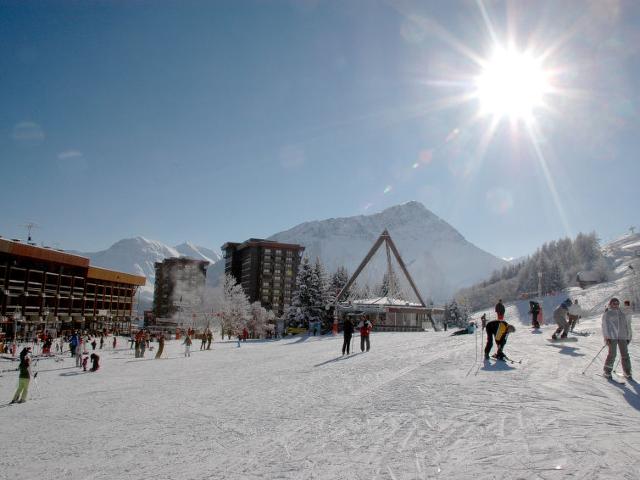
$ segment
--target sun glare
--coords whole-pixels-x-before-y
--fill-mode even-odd
[[[499,118],[506,117],[513,119],[532,120],[535,111],[544,105],[544,97],[549,91],[548,75],[543,68],[540,61],[525,53],[521,53],[511,50],[504,50],[500,49],[484,64],[482,72],[476,79],[476,95],[479,102],[481,115],[492,115]]]

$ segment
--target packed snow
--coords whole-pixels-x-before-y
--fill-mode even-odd
[[[625,300],[638,287],[631,269],[625,268],[616,280],[584,290],[576,288],[543,300],[545,324],[539,334],[531,332],[527,299],[507,305],[506,319],[518,328],[509,338],[505,351],[517,364],[482,360],[482,332],[451,337],[452,332],[372,333],[370,353],[360,353],[358,336],[354,338],[352,355],[341,356],[342,337],[304,335],[275,340],[237,342],[217,338],[210,351],[200,351],[197,340],[188,359],[179,340],[168,341],[164,359],[154,360],[150,351],[145,359],[136,359],[125,338],[118,338],[118,348],[101,350],[101,370],[86,374],[67,356],[40,360],[33,368],[40,373],[30,387],[30,399],[24,404],[8,405],[17,385],[16,362],[0,358],[0,425],[0,478],[85,479],[372,479],[638,479],[640,475],[640,384],[628,381],[623,386],[601,377],[605,355],[599,322],[606,303],[613,295]],[[576,328],[577,343],[553,343],[548,340],[556,326],[551,321],[553,308],[568,296],[577,299],[587,313]],[[640,316],[633,315],[634,338],[629,349],[636,376],[640,376],[640,353],[637,346]],[[633,256],[617,260],[620,267],[637,262]]]
[[[70,357],[61,362],[42,360],[36,365],[38,386],[31,384],[29,402],[0,409],[2,429],[0,470],[4,478],[126,479],[282,478],[367,479],[453,478],[460,479],[570,478],[637,479],[640,471],[640,387],[635,382],[620,386],[601,378],[603,353],[584,375],[580,374],[602,347],[598,314],[580,322],[579,331],[596,333],[569,345],[548,342],[553,326],[543,326],[543,334],[532,334],[512,305],[506,317],[519,326],[508,342],[505,353],[522,364],[482,363],[479,334],[453,337],[447,332],[401,333],[372,333],[372,351],[360,354],[359,337],[354,339],[355,354],[340,356],[342,338],[297,336],[275,341],[248,341],[237,348],[237,341],[215,341],[211,351],[198,351],[198,340],[190,358],[184,358],[180,341],[169,342],[166,360],[136,359],[123,338],[118,349],[100,351],[102,367],[95,373],[83,373]],[[5,371],[0,379],[0,398],[9,401],[17,384],[17,373]],[[637,370],[640,360],[636,345],[631,345],[632,363]],[[637,315],[634,319],[634,335],[640,335]],[[16,365],[4,360],[2,370]]]

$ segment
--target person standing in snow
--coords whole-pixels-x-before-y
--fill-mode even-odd
[[[117,342],[117,337],[114,333],[113,338],[112,347],[115,351],[116,348]]]
[[[363,316],[361,321],[358,326],[360,331],[361,347],[361,352],[365,352],[365,345],[367,353],[370,349],[370,334],[372,327],[370,322]]]
[[[614,297],[609,301],[609,307],[604,313],[602,319],[602,331],[603,337],[608,348],[608,353],[604,367],[604,377],[611,378],[613,367],[618,349],[620,350],[621,362],[624,374],[628,379],[632,380],[632,371],[630,359],[628,351],[628,346],[632,338],[631,322],[629,317],[620,309],[619,300]]]
[[[350,347],[352,336],[354,331],[354,327],[351,319],[347,317],[344,322],[343,329],[343,341],[342,354],[344,355],[346,351],[347,356],[350,352]]]
[[[570,304],[568,311],[569,325],[570,332],[573,332],[576,324],[583,314],[582,308],[578,305],[578,301],[576,298],[571,306]]]
[[[92,365],[90,371],[92,372],[96,372],[99,368],[99,359],[100,359],[99,355],[94,352],[95,353],[92,353],[90,357]]]
[[[559,333],[561,339],[567,338],[568,333],[569,329],[568,312],[569,307],[573,304],[568,298],[563,302],[554,310],[553,315],[554,321],[557,323],[558,327],[552,336],[552,339],[558,339]]]
[[[183,344],[185,347],[185,351],[184,353],[185,357],[190,357],[190,351],[192,343],[192,342],[191,338],[189,334],[187,334],[183,343]]]
[[[30,381],[32,376],[31,369],[31,364],[29,356],[31,352],[31,347],[25,347],[20,354],[20,363],[18,368],[19,372],[18,387],[11,402],[12,403],[26,403]]]
[[[74,332],[70,339],[69,344],[70,351],[71,355],[71,357],[75,357],[78,344],[79,344],[79,335],[75,332]]]
[[[498,359],[502,360],[506,357],[503,351],[507,340],[508,334],[515,332],[515,327],[502,320],[493,320],[486,324],[485,328],[487,335],[487,341],[484,352],[485,360],[489,359],[489,355],[493,346],[494,337],[498,348],[495,357]]]
[[[102,349],[103,349],[104,343],[104,334],[101,334],[100,337],[99,348]]]
[[[207,345],[206,349],[209,350],[210,350],[212,341],[213,339],[213,335],[211,329],[207,328],[207,336],[206,334],[207,340]]]
[[[82,336],[78,336],[78,342],[75,352],[76,350],[76,367],[81,367],[82,365],[82,355],[85,351],[85,345],[84,340]]]
[[[160,359],[162,355],[164,347],[165,339],[165,337],[163,333],[161,333],[158,338],[158,344],[159,342],[158,350],[155,356],[155,359]]]
[[[529,313],[531,314],[532,320],[532,326],[535,330],[540,328],[540,324],[538,318],[540,311],[540,306],[538,302],[534,301],[530,301],[530,309]]]
[[[500,320],[504,320],[505,311],[505,307],[503,303],[502,304],[502,299],[499,299],[499,300],[495,307],[495,311],[497,315],[497,319]]]
[[[201,340],[200,350],[204,350],[206,346],[206,333],[205,331],[202,335]]]

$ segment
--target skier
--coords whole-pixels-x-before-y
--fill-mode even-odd
[[[159,342],[158,350],[155,356],[155,360],[161,358],[163,351],[164,347],[165,337],[163,333],[162,332],[158,338],[158,344]]]
[[[485,328],[487,335],[487,341],[484,352],[485,356],[485,360],[489,359],[489,355],[493,345],[493,340],[494,336],[498,348],[496,353],[495,358],[502,360],[506,358],[503,351],[507,340],[508,334],[515,332],[515,327],[502,320],[493,320],[486,324]]]
[[[570,331],[573,332],[576,324],[583,314],[583,309],[578,305],[578,301],[579,300],[575,299],[572,305],[569,306],[568,311],[568,315],[569,321]]]
[[[360,330],[361,348],[361,352],[365,352],[365,344],[367,353],[370,349],[370,333],[372,328],[371,323],[367,320],[365,316],[363,316],[361,321],[358,326]]]
[[[85,351],[85,346],[84,339],[80,335],[78,338],[78,343],[76,349],[75,348],[76,354],[76,367],[81,367],[82,365],[82,355]]]
[[[202,334],[201,341],[200,350],[204,350],[206,346],[206,332]]]
[[[247,328],[245,327],[242,332],[242,338],[245,343],[248,338],[249,334],[249,333]]]
[[[346,351],[347,356],[350,352],[350,348],[351,340],[354,330],[354,326],[351,320],[348,316],[344,321],[343,330],[343,334],[344,338],[343,342],[342,353],[344,355]]]
[[[79,337],[77,333],[78,332],[74,332],[70,339],[69,344],[71,354],[71,358],[76,356],[76,350],[79,343]]]
[[[502,299],[499,299],[499,300],[495,307],[495,311],[497,315],[497,319],[500,320],[504,320],[505,308],[503,302],[502,304]]]
[[[213,337],[212,331],[208,328],[207,329],[207,345],[206,349],[209,350],[210,350]]]
[[[624,375],[628,380],[633,380],[630,359],[628,351],[628,346],[632,338],[631,322],[630,318],[619,308],[619,300],[614,297],[609,301],[609,307],[602,316],[602,331],[603,337],[608,348],[608,353],[604,367],[604,376],[611,379],[613,367],[618,349],[620,350],[621,361]]]
[[[95,337],[94,337],[91,342],[92,350],[94,350],[95,351],[97,344]]]
[[[559,338],[562,339],[567,338],[568,333],[569,329],[568,314],[568,309],[572,304],[571,300],[568,298],[564,301],[554,310],[553,315],[554,321],[558,324],[558,328],[557,328],[552,336],[553,341]],[[560,337],[557,336],[562,332]]]
[[[81,364],[84,372],[85,371],[86,373],[88,362],[89,357],[87,352],[84,352],[83,354]]]
[[[535,329],[539,329],[540,325],[538,317],[540,312],[540,306],[538,302],[534,301],[530,301],[529,303],[530,305],[530,309],[529,313],[531,314],[532,320],[532,327]]]
[[[29,355],[31,352],[31,347],[26,347],[20,352],[19,376],[18,387],[11,402],[12,403],[23,403],[27,401],[28,390],[31,377],[31,364]]]
[[[141,331],[140,334],[140,358],[144,358],[145,352],[147,345],[147,341],[145,337],[145,333]]]
[[[114,334],[113,338],[112,347],[115,351],[116,348],[117,342],[117,336]]]
[[[185,357],[190,357],[190,350],[192,343],[192,342],[191,338],[189,334],[187,334],[183,343],[184,346],[185,344],[185,351],[184,353]]]
[[[457,331],[451,334],[452,336],[468,334],[473,334],[475,331],[475,327],[476,327],[475,323],[471,322],[470,322],[466,328]]]
[[[100,359],[99,355],[94,352],[90,355],[92,365],[90,371],[92,372],[96,372],[99,368],[99,359]]]
[[[99,348],[102,349],[103,349],[104,343],[104,336],[102,333],[100,336]]]

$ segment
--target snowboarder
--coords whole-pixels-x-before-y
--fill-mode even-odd
[[[155,356],[155,360],[161,358],[163,352],[165,340],[165,336],[161,333],[159,337],[158,338],[158,344],[159,342],[158,350]]]
[[[569,306],[568,310],[568,314],[570,331],[573,332],[576,324],[583,314],[582,308],[578,305],[578,301],[579,300],[575,299],[572,305]]]
[[[515,332],[515,327],[502,320],[494,320],[487,323],[485,328],[487,335],[487,341],[484,352],[485,356],[485,360],[489,359],[489,355],[493,346],[493,340],[494,336],[498,348],[495,358],[502,360],[506,357],[503,351],[507,340],[508,334]]]
[[[610,300],[608,308],[603,315],[602,320],[602,331],[603,337],[608,348],[608,353],[604,367],[604,377],[611,378],[613,367],[618,349],[620,350],[621,362],[625,378],[632,380],[632,372],[630,359],[628,351],[628,346],[632,338],[631,322],[629,317],[619,308],[619,300],[615,297]]]
[[[99,355],[94,352],[95,353],[92,353],[90,357],[92,366],[91,367],[90,371],[92,372],[96,372],[99,368],[99,359],[100,359]]]
[[[190,351],[192,343],[192,342],[191,338],[189,334],[187,334],[183,343],[184,347],[185,345],[185,349],[184,353],[185,357],[190,357]]]
[[[365,352],[365,344],[367,353],[370,349],[370,334],[372,327],[371,323],[367,320],[365,316],[363,316],[361,321],[358,326],[360,330],[361,346],[361,352]]]
[[[557,328],[552,336],[553,341],[554,340],[558,339],[558,335],[561,334],[559,338],[563,339],[567,337],[569,329],[568,314],[568,309],[572,304],[571,300],[568,298],[564,301],[554,310],[553,315],[554,321],[558,324],[558,328]]]
[[[534,301],[530,301],[529,303],[530,305],[530,309],[529,313],[531,314],[532,320],[532,327],[535,329],[539,329],[540,325],[538,317],[540,312],[540,306],[538,302]]]
[[[468,334],[472,334],[475,332],[475,328],[476,326],[474,322],[470,322],[466,328],[456,331],[451,334],[452,336]]]
[[[347,356],[350,352],[351,339],[354,331],[354,327],[351,319],[347,317],[344,322],[343,329],[343,334],[344,338],[343,342],[342,353],[344,355],[346,351]]]
[[[23,403],[27,401],[28,390],[31,377],[31,363],[29,355],[31,352],[31,347],[25,347],[20,354],[20,363],[18,368],[19,372],[18,387],[11,402],[12,403]]]
[[[499,299],[499,300],[495,307],[495,311],[497,315],[497,319],[500,320],[504,320],[505,310],[505,308],[502,299]]]

